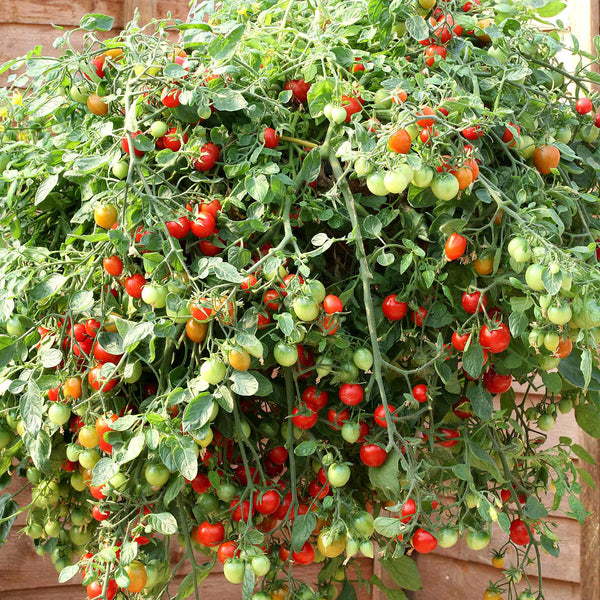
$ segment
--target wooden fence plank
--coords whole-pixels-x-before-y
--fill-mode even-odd
[[[88,13],[100,13],[115,17],[115,27],[121,27],[123,23],[123,0],[46,0],[42,2],[29,2],[21,0],[2,0],[2,13],[0,17],[0,21],[16,24],[38,24],[48,26],[49,23],[66,26],[74,26],[78,25],[82,16]]]
[[[124,18],[126,23],[133,18],[136,9],[136,7],[139,13],[139,25],[145,25],[151,21],[153,17],[157,17],[156,8],[156,0],[124,0]]]

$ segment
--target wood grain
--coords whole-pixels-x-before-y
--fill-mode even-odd
[[[156,9],[156,0],[124,0],[124,18],[126,22],[130,21],[133,17],[137,8],[139,15],[139,24],[142,26],[150,22],[153,18],[157,16]]]
[[[67,26],[74,26],[78,25],[82,16],[89,13],[100,13],[115,17],[115,27],[120,27],[124,24],[123,15],[123,0],[46,0],[39,2],[16,0],[2,0],[2,13],[0,17],[0,22],[9,22],[13,24],[38,24],[46,26],[50,23]]]

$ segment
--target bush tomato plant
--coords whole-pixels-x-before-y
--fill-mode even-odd
[[[410,555],[453,546],[461,535],[474,551],[487,548],[493,521],[519,560],[487,591],[515,599],[514,579],[543,551],[559,554],[548,509],[558,509],[564,496],[579,522],[587,515],[577,495],[590,476],[572,464],[572,452],[586,460],[585,451],[564,437],[553,447],[541,444],[562,414],[572,411],[583,430],[600,438],[600,377],[597,342],[600,338],[600,261],[597,183],[600,160],[596,115],[598,74],[579,65],[573,74],[560,62],[559,51],[579,54],[550,22],[542,33],[528,24],[557,15],[558,2],[494,3],[488,0],[260,1],[249,6],[233,0],[219,6],[197,1],[188,24],[159,21],[148,32],[133,23],[117,38],[100,41],[113,19],[91,14],[82,19],[83,50],[72,50],[69,31],[60,38],[61,57],[43,58],[34,52],[5,66],[14,88],[0,91],[0,485],[6,487],[14,474],[28,477],[33,504],[20,509],[8,493],[0,497],[1,542],[19,510],[27,511],[26,531],[40,553],[49,553],[64,582],[81,570],[89,598],[162,598],[179,567],[169,565],[169,547],[178,542],[191,560],[192,573],[182,581],[177,598],[189,597],[219,560],[229,581],[242,584],[242,599],[326,598],[355,596],[343,564],[358,552],[372,558],[374,541],[398,586],[412,587],[419,578]],[[321,563],[317,590],[302,583],[300,564]],[[540,393],[516,399],[513,381]]]

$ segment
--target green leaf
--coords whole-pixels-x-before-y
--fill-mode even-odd
[[[581,480],[589,487],[594,490],[596,489],[596,485],[593,477],[590,473],[585,470],[581,468],[576,468],[577,472],[579,475]]]
[[[197,460],[194,447],[195,443],[192,438],[187,436],[183,437],[176,435],[169,435],[164,438],[159,446],[159,452],[161,459],[167,468],[172,472],[179,471],[186,479],[192,480],[196,477],[198,470]]]
[[[251,396],[255,394],[259,386],[258,382],[251,372],[235,371],[231,373],[229,380],[233,382],[231,388],[234,393],[243,396]]]
[[[35,466],[46,473],[51,473],[50,460],[52,449],[52,443],[50,437],[42,428],[35,437],[28,432],[24,437],[25,444]]]
[[[379,467],[368,467],[369,478],[373,486],[382,490],[384,494],[393,497],[397,496],[400,492],[399,473],[399,469],[398,465],[400,457],[399,453],[395,449],[389,453],[385,462]]]
[[[338,594],[337,600],[356,600],[357,596],[355,588],[353,584],[347,579],[345,579],[342,585],[342,588],[339,595]]]
[[[484,363],[484,356],[483,349],[479,344],[472,342],[463,354],[463,367],[465,370],[472,378],[477,379],[480,375],[482,371]]]
[[[388,599],[389,600],[408,600],[405,594],[402,590],[389,588],[383,584],[379,577],[373,574],[370,579],[369,582],[373,585],[381,589]]]
[[[510,314],[509,319],[509,328],[511,333],[513,337],[518,337],[526,331],[529,327],[529,319],[525,313],[519,311],[515,311]]]
[[[66,277],[60,274],[53,274],[48,277],[39,283],[31,290],[30,297],[32,300],[39,301],[43,300],[55,294],[63,287],[67,280]]]
[[[57,184],[60,177],[56,174],[54,174],[49,176],[41,183],[36,192],[34,201],[34,205],[37,206],[43,202],[52,191]]]
[[[251,600],[256,582],[256,576],[252,567],[250,563],[246,563],[245,567],[242,584],[242,600]]]
[[[467,465],[463,464],[457,464],[452,467],[452,470],[456,476],[460,479],[464,481],[472,481],[472,476],[471,471]]]
[[[119,470],[119,466],[110,458],[104,458],[100,459],[93,468],[91,486],[100,486],[108,482]]]
[[[309,456],[315,453],[318,446],[316,440],[307,440],[302,442],[297,446],[296,446],[294,450],[294,454],[298,456]]]
[[[16,518],[19,507],[12,499],[12,495],[8,493],[0,496],[0,546],[7,541],[8,535]]]
[[[76,313],[81,312],[88,310],[93,306],[94,300],[93,291],[88,291],[82,290],[74,293],[69,300],[69,304],[72,311]]]
[[[91,13],[93,14],[88,14],[83,17],[80,22],[80,27],[87,31],[103,31],[108,32],[114,27],[114,18],[100,13]]]
[[[124,353],[123,340],[120,335],[116,332],[109,332],[103,331],[98,334],[96,338],[98,343],[107,352],[116,355],[120,355]]]
[[[493,400],[491,395],[481,384],[476,386],[470,386],[467,390],[467,396],[476,415],[483,421],[487,421],[492,418],[493,410]]]
[[[166,489],[163,501],[166,508],[178,495],[179,495],[185,484],[185,481],[181,475],[176,475],[178,476],[172,478],[169,482]]]
[[[279,328],[286,337],[290,336],[294,329],[294,319],[290,313],[285,312],[274,316]]]
[[[553,274],[548,267],[545,267],[542,272],[542,281],[548,293],[552,295],[556,295],[560,290],[562,285],[563,279],[562,274],[559,270],[557,273]]]
[[[577,444],[572,444],[571,449],[573,453],[585,462],[591,465],[595,465],[596,463],[595,459],[581,446]]]
[[[440,302],[435,302],[429,309],[426,319],[426,325],[430,327],[439,328],[447,326],[453,322],[453,318],[445,305]]]
[[[401,557],[380,560],[381,564],[396,584],[405,589],[412,590],[419,590],[423,587],[415,561],[406,555],[400,556]]]
[[[64,583],[68,581],[74,577],[79,571],[79,567],[78,563],[73,565],[69,565],[63,568],[60,573],[58,579],[58,583]]]
[[[559,373],[553,372],[545,372],[545,371],[541,373],[542,380],[548,391],[555,393],[559,393],[562,389],[562,379]]]
[[[581,358],[580,368],[584,379],[584,389],[587,389],[591,381],[593,364],[592,360],[592,356],[591,352],[589,348],[585,348],[582,353]]]
[[[0,335],[0,369],[8,365],[11,361],[13,357],[16,347],[13,338],[9,336],[5,335]]]
[[[575,386],[583,389],[585,386],[585,377],[581,370],[582,354],[577,349],[573,349],[569,356],[561,360],[558,366],[559,373],[568,381]],[[590,382],[587,388],[593,391],[600,391],[600,371],[596,366],[592,366]]]
[[[332,101],[332,93],[335,87],[334,80],[330,79],[321,79],[312,85],[307,94],[307,99],[310,113],[312,117],[317,117],[322,113],[325,106]]]
[[[177,521],[171,513],[164,512],[162,513],[151,513],[146,517],[145,522],[155,531],[164,535],[173,535],[177,533],[178,529]]]
[[[291,546],[293,551],[299,551],[310,536],[315,528],[317,523],[317,520],[314,512],[310,511],[302,515],[298,515],[294,520],[291,537]]]
[[[39,433],[42,423],[42,416],[43,400],[40,389],[37,384],[33,379],[29,379],[25,393],[21,394],[20,405],[20,409],[21,417],[25,425],[26,430],[34,437]]]
[[[313,148],[304,159],[300,170],[295,180],[295,184],[297,188],[302,186],[303,182],[309,183],[316,180],[319,175],[321,168],[321,157],[318,148]]]
[[[212,563],[208,563],[197,566],[192,565],[193,571],[186,575],[179,586],[175,600],[185,600],[194,593],[195,586],[205,580],[211,572],[212,568]]]
[[[127,331],[123,340],[122,345],[128,353],[133,351],[137,347],[139,343],[152,335],[154,331],[154,324],[151,322],[141,322],[136,324]]]
[[[406,30],[409,35],[414,39],[418,41],[424,40],[429,37],[429,28],[424,18],[420,16],[415,15],[406,20]]]
[[[47,349],[42,352],[40,357],[42,364],[45,368],[51,368],[55,367],[59,365],[63,359],[63,356],[61,351],[55,348]]]
[[[232,57],[238,44],[241,41],[245,28],[244,24],[239,26],[230,31],[226,36],[218,36],[209,44],[208,53],[217,61],[224,61]]]
[[[582,501],[575,495],[572,493],[569,497],[569,506],[573,514],[581,526],[583,525],[587,515],[588,514]]]
[[[365,237],[377,238],[382,230],[382,224],[378,217],[374,215],[368,215],[363,221],[363,226]]]
[[[545,6],[537,10],[538,15],[543,18],[551,18],[556,16],[563,12],[567,6],[566,3],[559,0],[552,0]]]
[[[265,199],[269,189],[269,184],[265,175],[261,173],[256,176],[248,175],[245,180],[245,189],[252,198],[258,202],[262,202]]]
[[[215,108],[220,111],[230,112],[244,109],[249,105],[243,95],[239,92],[225,87],[224,89],[220,90],[213,95],[213,103]]]
[[[200,429],[209,422],[214,404],[214,399],[212,395],[205,393],[192,399],[185,409],[182,422],[182,429],[184,433]]]
[[[548,512],[544,505],[538,500],[534,496],[529,496],[524,507],[524,513],[527,519],[542,519],[548,516]]]
[[[377,517],[374,521],[374,527],[376,532],[386,537],[391,538],[395,537],[401,532],[404,527],[402,521],[397,518],[387,517]]]
[[[589,435],[596,439],[600,439],[600,409],[598,406],[591,404],[581,404],[575,407],[575,417],[579,427]]]
[[[557,541],[551,539],[545,535],[540,535],[540,542],[542,547],[550,556],[557,557],[560,555],[560,550]]]
[[[245,279],[234,266],[229,263],[219,260],[211,265],[214,275],[221,280],[226,281],[232,283],[240,283]],[[223,310],[227,310],[226,308]]]

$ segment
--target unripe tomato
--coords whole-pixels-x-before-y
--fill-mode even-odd
[[[94,219],[97,225],[105,229],[111,229],[117,222],[117,210],[115,206],[111,205],[101,205],[95,209],[94,214]]]
[[[372,367],[373,363],[373,354],[369,349],[365,348],[357,348],[353,353],[353,361],[356,366],[360,369],[364,371],[368,371]]]
[[[65,405],[59,402],[55,402],[50,405],[48,412],[48,417],[51,422],[58,426],[62,426],[68,422],[71,416],[71,410]],[[0,448],[7,446],[3,446],[1,437],[2,430],[0,430]]]
[[[250,355],[247,351],[234,349],[229,352],[228,356],[228,360],[231,367],[238,371],[247,371],[251,363],[251,359]]]
[[[169,469],[165,466],[161,464],[151,464],[146,465],[144,472],[144,476],[146,480],[151,486],[156,487],[161,487],[168,481],[170,477],[170,473]]]
[[[439,199],[443,201],[448,201],[456,197],[460,189],[458,180],[451,173],[442,173],[434,175],[431,185],[431,189],[434,195]]]
[[[215,385],[221,382],[225,378],[226,370],[225,364],[219,358],[210,358],[201,365],[200,374],[203,379],[209,383]]]
[[[473,550],[477,551],[481,550],[489,545],[490,541],[490,533],[483,531],[468,531],[465,540],[469,548]]]
[[[235,558],[231,558],[226,560],[223,566],[223,573],[226,579],[231,583],[238,584],[242,583],[244,577],[245,567],[245,563],[241,559]]]
[[[445,526],[436,532],[436,537],[438,541],[438,545],[443,548],[449,548],[453,546],[457,543],[458,539],[458,530],[447,526]]]
[[[301,321],[313,321],[319,316],[319,307],[312,297],[304,296],[298,296],[293,301],[293,308],[296,315]]]
[[[340,464],[333,462],[329,467],[327,473],[327,478],[333,487],[343,487],[349,481],[351,473],[349,466]]]
[[[282,366],[289,367],[295,364],[298,360],[298,352],[296,346],[284,343],[280,341],[275,346],[273,352],[275,360]]]
[[[387,188],[384,183],[385,178],[384,173],[379,172],[375,172],[368,175],[366,181],[367,187],[372,194],[378,196],[386,196],[388,192]]]
[[[85,448],[89,449],[94,448],[98,445],[99,439],[98,435],[94,426],[84,426],[79,432],[78,436],[78,440],[79,444]]]

